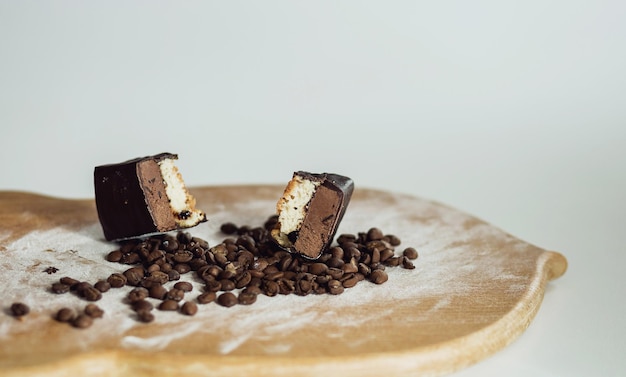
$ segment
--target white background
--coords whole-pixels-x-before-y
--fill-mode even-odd
[[[377,1],[285,2],[37,1],[0,1],[0,155],[3,159],[0,190],[23,190],[64,197],[92,197],[93,166],[165,151],[179,153],[178,165],[188,186],[239,183],[286,183],[294,170],[331,171],[351,176],[357,185],[407,193],[441,201],[484,219],[529,242],[563,253],[571,264],[565,276],[551,283],[540,311],[528,330],[508,348],[454,376],[626,376],[626,194],[626,1],[470,1],[420,2]]]

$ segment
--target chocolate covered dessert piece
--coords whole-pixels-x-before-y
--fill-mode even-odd
[[[163,153],[152,156],[137,158],[121,163],[97,166],[94,171],[95,196],[98,215],[106,240],[117,240],[142,236],[148,234],[192,227],[207,220],[204,212],[195,208],[195,199],[190,195],[174,162],[179,156],[169,153]]]
[[[325,173],[318,174],[299,171],[294,173],[292,179],[287,185],[282,196],[277,203],[278,222],[271,232],[271,236],[278,245],[291,252],[295,252],[312,259],[318,258],[321,254],[331,243],[348,205],[354,188],[353,181],[349,178],[341,175]]]

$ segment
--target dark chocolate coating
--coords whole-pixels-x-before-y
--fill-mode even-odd
[[[177,159],[177,155],[169,153],[162,153],[156,155],[132,159],[121,163],[98,166],[94,169],[94,184],[97,212],[106,240],[115,240],[140,236],[146,234],[171,230],[176,227],[173,219],[162,179],[158,170],[158,162],[167,159]]]
[[[321,182],[308,204],[306,213],[299,231],[289,235],[290,240],[293,244],[288,250],[312,259],[318,258],[331,244],[350,201],[354,188],[353,180],[348,177],[332,173],[314,174],[300,171],[293,173],[309,180]]]

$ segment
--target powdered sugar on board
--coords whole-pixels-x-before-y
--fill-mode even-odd
[[[172,312],[155,311],[156,321],[150,324],[139,323],[124,299],[131,287],[109,290],[97,304],[106,312],[104,318],[95,321],[90,329],[68,331],[68,338],[79,339],[81,348],[88,349],[104,339],[113,339],[120,347],[128,349],[162,350],[193,335],[204,334],[208,337],[217,334],[217,342],[207,342],[205,352],[219,354],[247,354],[250,343],[263,344],[262,351],[268,355],[289,353],[294,347],[301,347],[302,340],[288,336],[314,327],[317,340],[345,338],[347,348],[360,346],[375,339],[379,334],[355,330],[369,326],[375,328],[378,321],[401,319],[408,328],[435,321],[447,311],[463,309],[470,303],[476,307],[489,307],[493,298],[484,288],[496,280],[499,288],[513,303],[528,287],[528,270],[535,261],[529,254],[536,248],[470,216],[442,205],[417,198],[399,195],[380,198],[373,196],[353,199],[337,234],[366,231],[374,226],[401,238],[403,244],[395,249],[399,254],[404,247],[413,246],[420,252],[414,270],[388,267],[389,281],[381,286],[365,281],[337,296],[326,295],[259,297],[254,305],[225,308],[214,303],[199,306],[198,314],[191,317]],[[34,314],[19,322],[7,315],[0,315],[0,339],[7,339],[14,334],[49,325],[53,313],[61,307],[82,308],[88,303],[71,294],[55,295],[49,291],[50,285],[64,275],[93,283],[115,272],[123,272],[128,266],[107,262],[104,257],[117,245],[102,240],[102,232],[98,223],[91,223],[75,232],[59,227],[43,231],[33,231],[18,240],[5,244],[0,265],[0,280],[4,288],[0,293],[3,304],[20,301],[29,305]],[[245,199],[227,206],[213,205],[208,214],[210,221],[187,231],[215,245],[225,237],[218,230],[221,223],[230,221],[240,225],[261,225],[274,211],[275,199]],[[195,300],[203,286],[190,272],[181,279],[194,283],[194,291],[186,295],[186,300]],[[487,313],[476,324],[477,328],[493,319]],[[43,271],[48,267],[55,267],[59,271],[51,275]],[[203,208],[200,200],[197,207]]]

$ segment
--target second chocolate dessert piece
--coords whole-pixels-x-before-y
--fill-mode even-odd
[[[318,258],[321,254],[330,244],[344,215],[352,194],[354,187],[353,181],[349,178],[341,175],[327,173],[315,174],[299,171],[294,173],[293,177],[286,187],[283,195],[277,203],[278,222],[271,232],[271,236],[277,244],[289,251],[298,253],[312,259]]]
[[[204,212],[195,208],[195,199],[190,195],[174,162],[179,157],[170,153],[162,153],[156,155],[133,159],[122,163],[97,166],[94,171],[95,196],[98,215],[106,240],[116,240],[141,236],[148,234],[192,227],[207,220]]]

